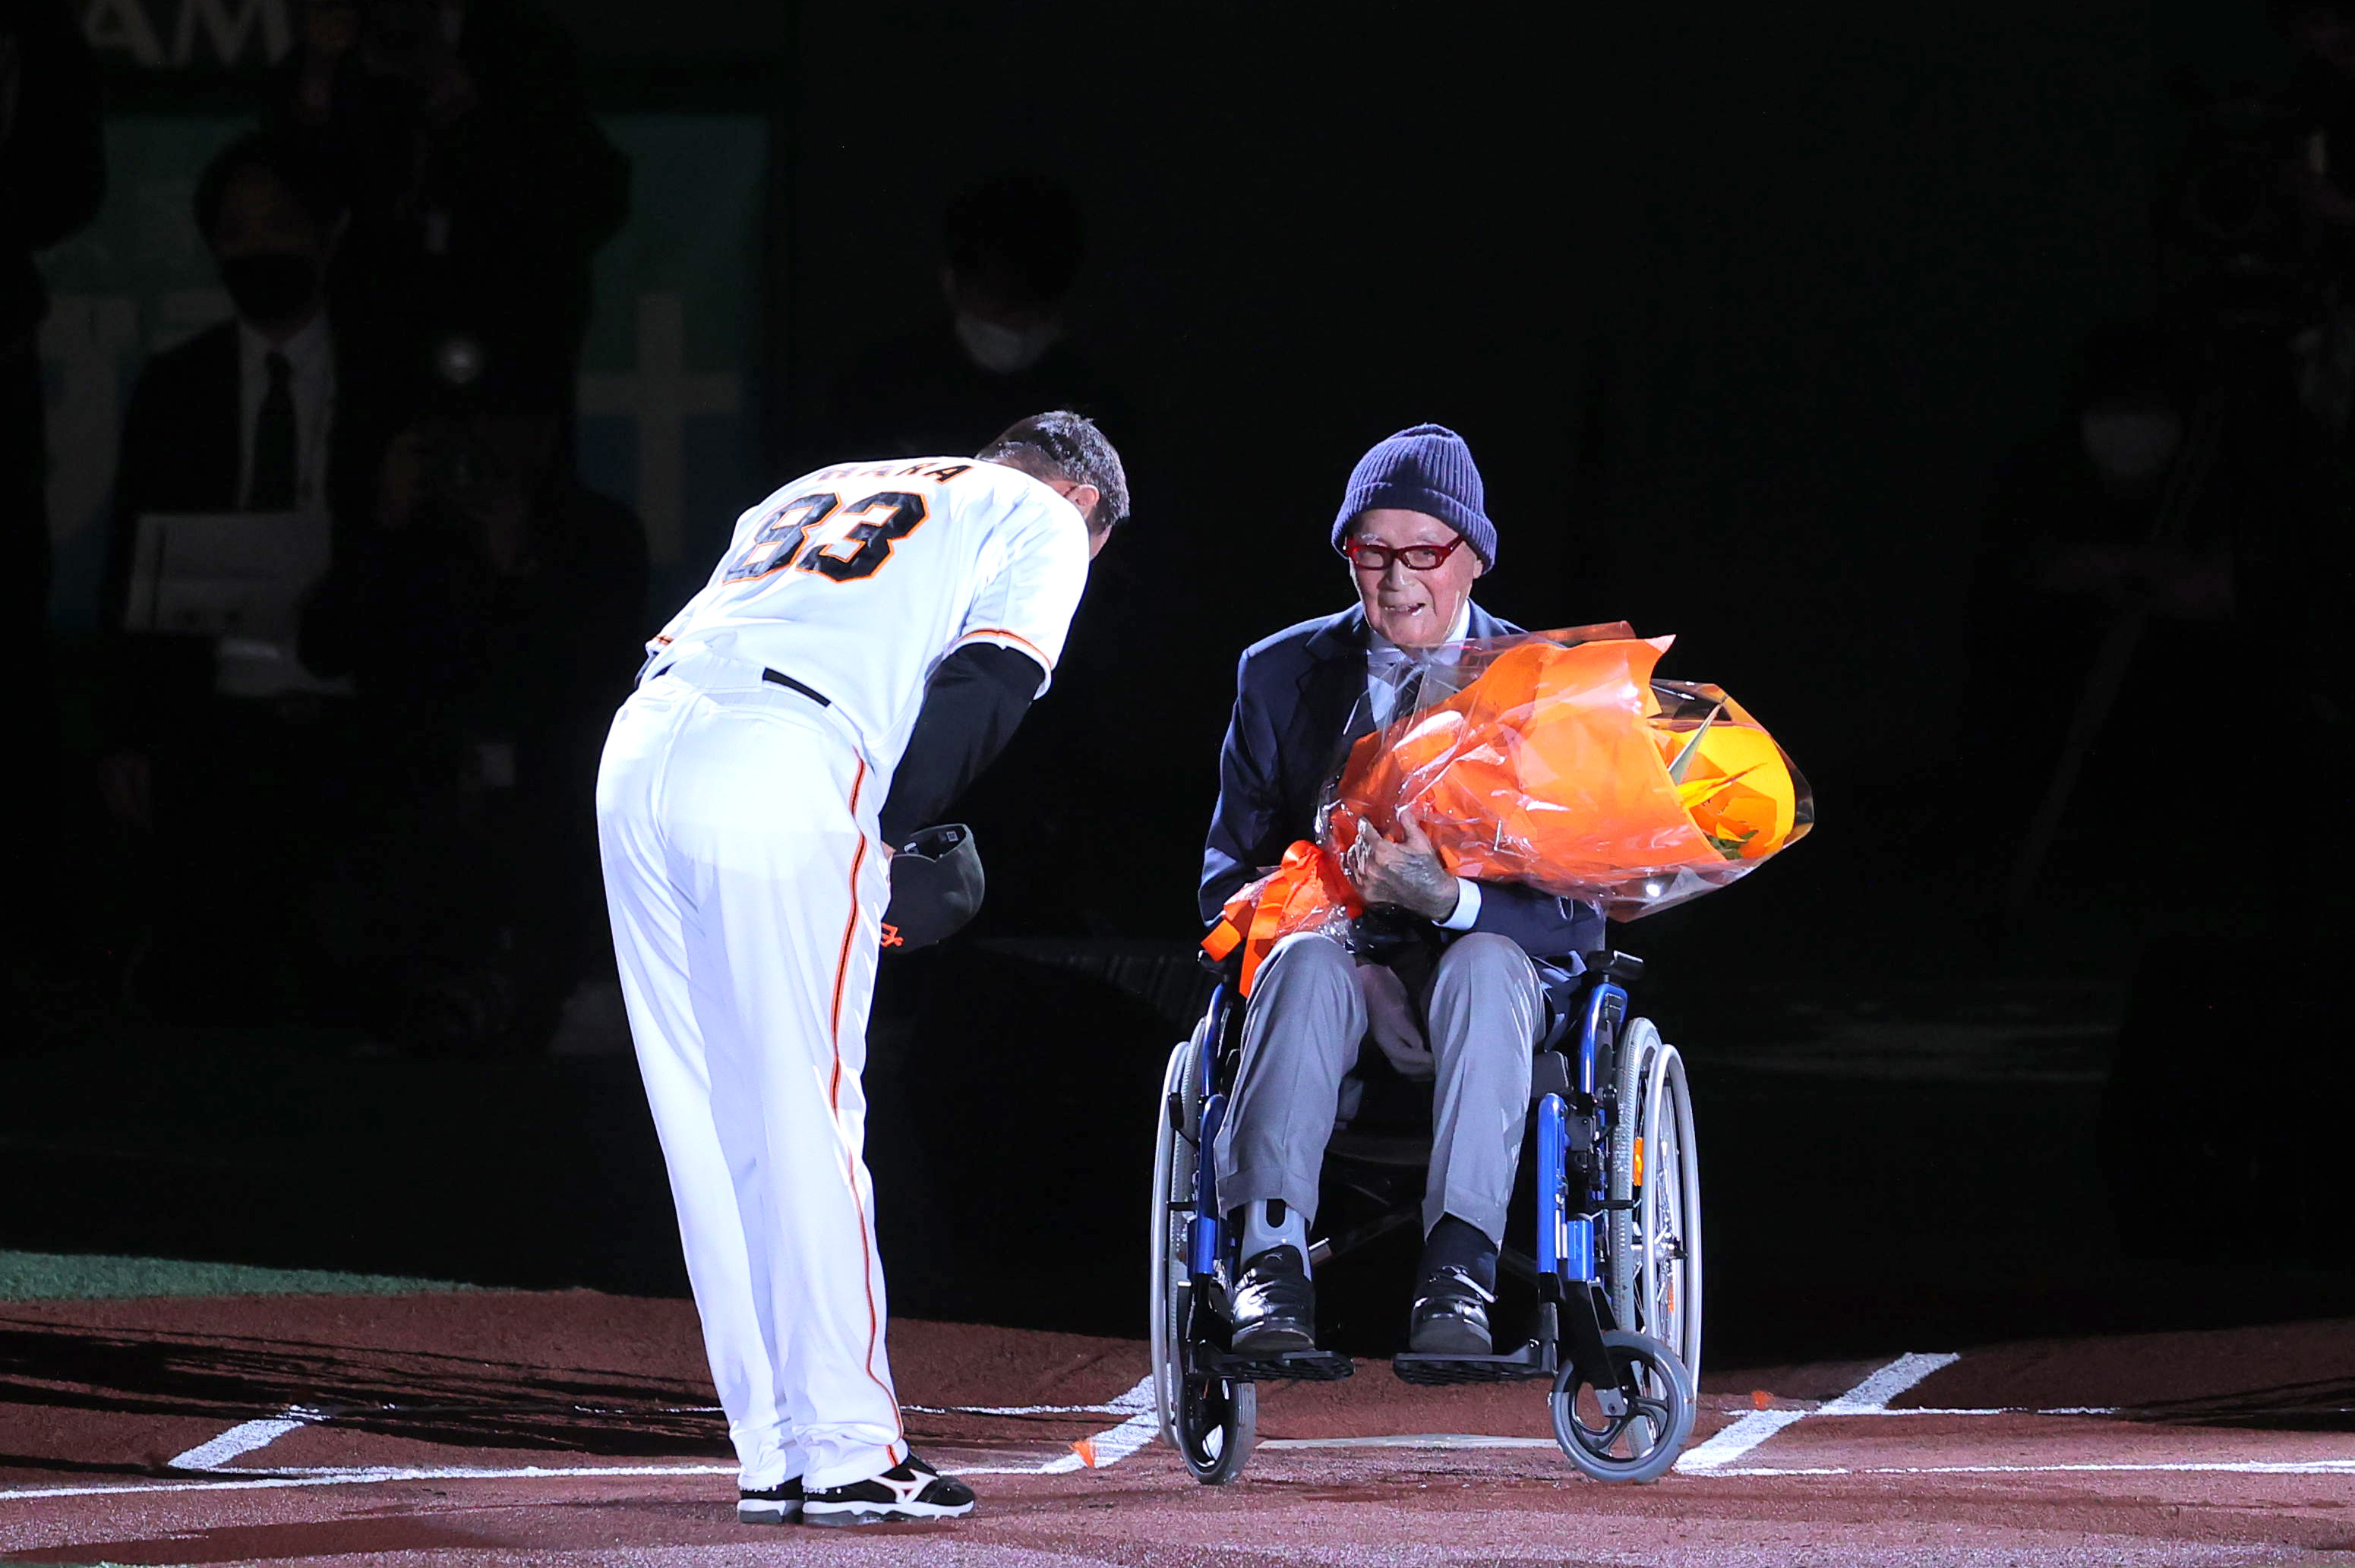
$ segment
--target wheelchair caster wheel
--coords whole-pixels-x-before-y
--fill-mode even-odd
[[[1602,1340],[1617,1376],[1598,1388],[1588,1369],[1572,1362],[1558,1373],[1550,1403],[1556,1439],[1572,1466],[1596,1481],[1643,1483],[1656,1481],[1672,1467],[1692,1431],[1696,1412],[1693,1382],[1680,1358],[1667,1344],[1650,1336],[1622,1330],[1605,1331]],[[1633,1398],[1624,1390],[1632,1384]]]
[[[1176,1445],[1189,1473],[1202,1485],[1224,1485],[1235,1479],[1242,1470],[1256,1439],[1256,1391],[1253,1383],[1189,1377],[1183,1381],[1173,1424]]]

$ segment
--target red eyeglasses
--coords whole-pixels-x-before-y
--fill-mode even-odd
[[[1393,548],[1369,540],[1352,539],[1337,548],[1360,572],[1386,572],[1394,558],[1412,571],[1423,571],[1435,570],[1468,541],[1461,537],[1448,544],[1411,544]]]

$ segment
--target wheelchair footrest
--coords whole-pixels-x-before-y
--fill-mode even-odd
[[[1404,1382],[1430,1386],[1498,1382],[1552,1377],[1558,1369],[1549,1348],[1533,1339],[1510,1354],[1473,1357],[1401,1353],[1392,1360],[1394,1374]]]
[[[1230,1381],[1329,1381],[1349,1378],[1355,1370],[1348,1356],[1316,1349],[1257,1358],[1241,1356],[1198,1346],[1189,1354],[1189,1371]]]

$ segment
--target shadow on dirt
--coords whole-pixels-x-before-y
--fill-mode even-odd
[[[638,1456],[730,1456],[724,1421],[709,1404],[709,1389],[608,1370],[553,1368],[410,1351],[217,1336],[202,1339],[155,1330],[113,1332],[0,1318],[0,1403],[26,1407],[207,1418],[229,1424],[253,1419],[256,1412],[314,1405],[322,1388],[337,1391],[331,1413],[338,1427],[453,1446]]]

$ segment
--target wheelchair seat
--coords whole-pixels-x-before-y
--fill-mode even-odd
[[[1405,1169],[1426,1168],[1431,1162],[1432,1138],[1427,1130],[1420,1134],[1392,1131],[1359,1130],[1353,1125],[1337,1130],[1327,1147],[1327,1156],[1361,1164]]]

